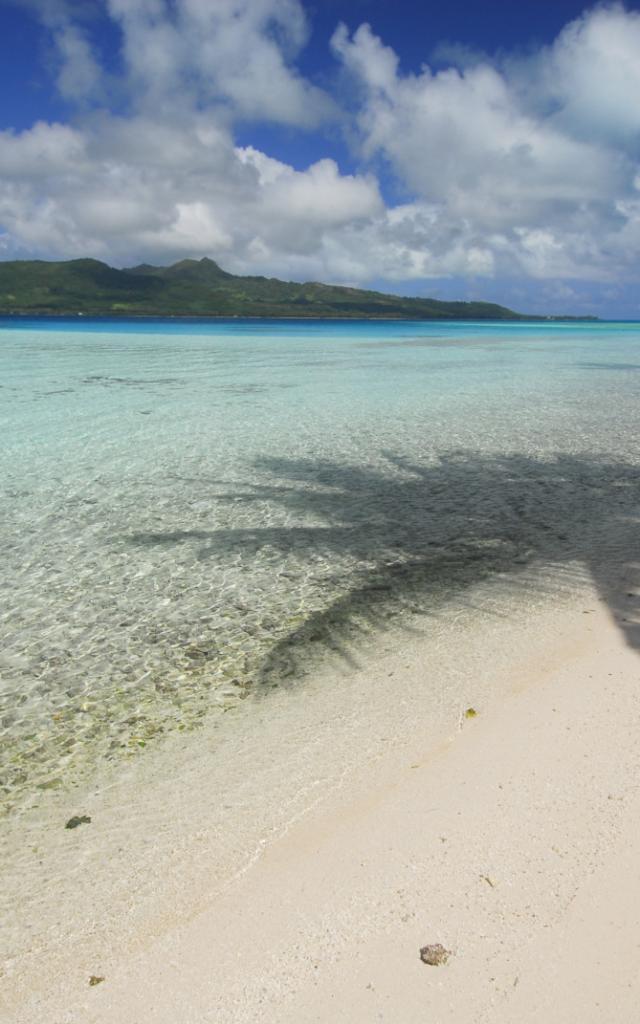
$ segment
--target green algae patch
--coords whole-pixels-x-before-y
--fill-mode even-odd
[[[78,827],[83,824],[91,823],[92,820],[90,816],[86,815],[80,816],[73,816],[66,822],[65,827],[67,829],[74,829]]]

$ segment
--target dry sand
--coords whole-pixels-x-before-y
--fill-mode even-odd
[[[44,955],[8,979],[6,1019],[24,1024],[348,1024],[445,1024],[571,1024],[630,1024],[640,1017],[640,661],[603,604],[562,611],[552,636],[539,622],[531,626],[530,642],[510,652],[511,687],[505,679],[499,699],[479,705],[477,717],[461,718],[438,743],[422,744],[419,728],[335,788],[262,849],[262,855],[220,891],[201,892],[196,906],[119,944],[93,927],[92,950],[102,938],[105,956],[78,964],[77,949],[54,960]],[[422,964],[418,950],[428,943],[442,943],[451,954],[446,965]],[[106,979],[91,988],[87,977],[94,971]]]

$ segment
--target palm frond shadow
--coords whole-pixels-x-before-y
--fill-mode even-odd
[[[501,591],[569,592],[590,576],[631,646],[640,648],[640,513],[640,469],[623,460],[564,454],[545,459],[527,455],[490,455],[459,451],[423,465],[385,451],[376,468],[312,459],[263,458],[254,465],[264,482],[229,491],[203,478],[200,485],[213,502],[238,501],[279,508],[293,525],[217,530],[192,530],[136,535],[131,540],[138,544],[170,545],[197,540],[199,559],[222,558],[232,554],[248,560],[267,545],[283,556],[303,550],[310,559],[350,561],[348,580],[329,605],[312,612],[303,624],[273,644],[256,681],[264,683],[275,676],[298,678],[314,646],[332,651],[348,662],[354,660],[363,638],[396,622],[410,630],[411,615],[430,616],[451,597],[463,603],[475,583],[501,575]],[[499,607],[482,606],[485,614],[504,614],[505,601]]]

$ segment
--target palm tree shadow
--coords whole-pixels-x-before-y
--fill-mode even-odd
[[[414,463],[391,452],[383,452],[376,468],[312,459],[264,458],[254,464],[264,482],[229,491],[205,480],[189,482],[204,488],[214,502],[239,501],[285,512],[288,525],[219,530],[187,530],[170,533],[138,534],[130,538],[135,544],[172,545],[188,540],[199,540],[198,559],[222,559],[230,555],[249,560],[266,545],[284,557],[296,552],[326,564],[336,561],[350,568],[329,605],[310,613],[303,623],[273,644],[258,673],[257,682],[300,677],[313,649],[331,650],[347,661],[353,661],[365,636],[397,622],[410,629],[411,615],[430,616],[448,600],[464,601],[478,582],[500,576],[502,590],[560,593],[572,590],[589,576],[632,648],[640,648],[640,555],[640,469],[621,460],[562,454],[546,459],[521,454],[489,455],[466,452],[451,453],[429,464]]]

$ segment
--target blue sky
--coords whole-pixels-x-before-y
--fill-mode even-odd
[[[572,2],[421,3],[394,0],[0,0],[0,258],[70,258],[90,254],[118,266],[208,255],[231,271],[370,286],[400,293],[495,300],[533,312],[568,312],[640,317],[640,103],[640,2],[586,6]]]

